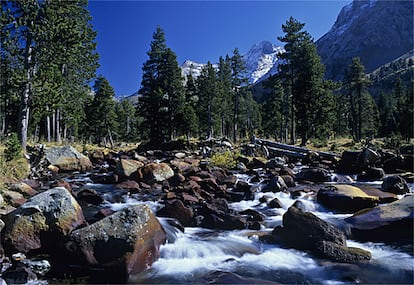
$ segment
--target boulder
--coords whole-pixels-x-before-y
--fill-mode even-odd
[[[362,184],[360,189],[368,195],[378,197],[379,201],[380,204],[389,203],[393,202],[397,200],[398,200],[398,196],[395,194],[387,192],[385,192],[379,189],[364,185],[363,186]]]
[[[345,213],[353,213],[362,209],[369,208],[376,206],[379,201],[379,198],[375,196],[369,196],[363,191],[359,188],[354,186],[348,185],[336,184],[338,185],[332,185],[326,186],[320,189],[317,194],[317,201],[322,205],[327,208],[340,212]]]
[[[174,176],[174,172],[168,164],[164,163],[150,163],[138,169],[137,174],[137,176],[138,180],[142,180],[146,183],[152,184],[156,182],[161,182],[170,178]]]
[[[30,197],[36,195],[38,192],[32,188],[32,187],[27,184],[23,182],[18,182],[20,183],[14,183],[9,185],[8,188],[13,191],[19,192],[20,193],[24,196],[26,197]]]
[[[157,216],[164,217],[176,218],[183,226],[189,226],[192,224],[192,220],[194,216],[192,209],[185,206],[182,201],[175,199],[173,200],[169,200],[165,201],[165,206],[162,208],[157,212]]]
[[[320,256],[337,262],[350,263],[354,263],[368,261],[371,259],[371,254],[369,251],[362,249],[353,247],[349,247],[337,244],[333,242],[327,241],[321,241],[316,244],[316,248],[315,253]]]
[[[36,195],[18,208],[3,218],[5,225],[3,232],[3,245],[6,250],[15,251],[26,253],[32,250],[40,249],[47,252],[53,250],[59,240],[68,235],[75,229],[85,223],[85,220],[81,208],[78,203],[66,189],[61,187],[57,187]]]
[[[287,186],[285,182],[282,177],[278,176],[277,176],[273,178],[262,188],[262,192],[278,192],[285,191],[287,188]]]
[[[283,208],[283,205],[278,198],[273,198],[275,199],[270,200],[267,204],[269,208]]]
[[[346,246],[346,238],[344,232],[333,225],[324,221],[313,214],[309,212],[305,212],[293,206],[288,209],[288,210],[283,216],[283,227],[281,232],[284,242],[295,248],[309,250],[315,249],[315,244],[322,241],[328,241],[333,242],[339,245]]]
[[[117,164],[116,166],[115,173],[119,175],[124,178],[128,178],[140,168],[144,166],[144,165],[141,161],[129,159],[120,159]]]
[[[88,157],[78,152],[77,150],[70,146],[64,146],[62,147],[54,147],[45,149],[45,155],[46,159],[50,164],[59,168],[59,171],[65,172],[74,171],[87,171],[92,169],[92,164]]]
[[[91,225],[72,232],[65,246],[68,253],[64,258],[87,268],[92,268],[101,272],[107,272],[111,282],[122,283],[126,282],[129,275],[138,273],[149,268],[154,261],[159,257],[159,247],[166,241],[166,233],[148,205],[134,205],[105,218]]]
[[[127,190],[130,192],[135,193],[140,192],[141,188],[137,181],[132,180],[128,180],[119,183],[114,186],[117,189],[122,189]]]
[[[321,168],[318,168],[314,167],[316,168],[307,168],[303,169],[295,176],[297,180],[303,181],[316,182],[327,182],[331,180],[330,176],[329,171],[326,170]]]
[[[381,168],[372,167],[368,167],[357,176],[357,180],[360,181],[376,181],[381,180],[384,178],[385,174],[384,170]]]
[[[394,176],[388,176],[383,179],[382,188],[383,191],[392,193],[397,194],[405,194],[409,192],[409,189],[406,181],[402,177],[397,175],[392,175]]]
[[[283,227],[277,227],[272,231],[272,237],[267,239],[273,241],[277,241],[297,249],[309,251],[319,257],[341,262],[359,262],[369,260],[371,256],[370,252],[360,249],[347,247],[345,233],[330,223],[326,222],[309,212],[304,212],[292,205],[283,216]]]
[[[413,230],[414,214],[414,195],[407,195],[401,199],[390,204],[382,205],[369,209],[358,212],[344,220],[350,225],[352,238],[364,241],[400,241],[401,239],[410,240],[412,243],[414,228]]]

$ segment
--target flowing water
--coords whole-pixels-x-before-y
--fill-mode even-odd
[[[413,284],[414,261],[412,246],[394,245],[380,243],[347,241],[348,246],[357,247],[368,250],[373,254],[370,262],[361,264],[341,264],[319,259],[305,252],[289,248],[284,248],[276,244],[270,244],[260,241],[260,235],[271,232],[274,227],[282,224],[282,216],[295,201],[299,200],[306,209],[322,219],[337,225],[341,227],[344,218],[351,216],[350,214],[335,214],[325,209],[315,201],[315,197],[310,193],[304,193],[294,200],[289,193],[256,192],[254,200],[228,204],[230,208],[237,211],[252,209],[264,214],[265,218],[262,227],[259,231],[247,230],[217,231],[200,228],[194,228],[188,227],[182,232],[168,223],[168,219],[159,218],[167,233],[167,243],[160,248],[160,258],[146,271],[130,278],[130,283],[141,284],[218,284],[222,283],[233,284],[241,283],[248,284],[260,284],[272,282],[286,284],[326,284],[330,285],[343,284]],[[89,183],[86,187],[95,189],[105,195],[107,205],[116,211],[133,204],[148,203],[155,212],[163,206],[159,203],[141,196],[114,198],[112,186]],[[268,199],[277,198],[282,204],[284,208],[276,209],[268,208],[266,204],[258,201],[264,194]],[[338,175],[333,175],[333,183],[344,182],[358,186],[353,177]],[[243,175],[238,175],[239,180],[249,181],[250,177]],[[373,182],[369,185],[380,187],[380,182]],[[409,184],[411,192],[414,192],[414,184]],[[86,179],[80,176],[79,180]],[[77,181],[75,177],[72,182]]]

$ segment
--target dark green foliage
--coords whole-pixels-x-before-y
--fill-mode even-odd
[[[18,139],[18,137],[16,133],[11,133],[8,138],[6,143],[6,147],[4,153],[6,161],[10,161],[19,157],[20,157],[22,152],[22,148]]]
[[[280,79],[275,79],[275,81],[273,84],[272,92],[267,95],[264,99],[261,109],[263,129],[264,135],[267,137],[274,138],[275,140],[282,141],[284,137],[283,112],[283,107],[282,103],[283,101],[284,91]]]
[[[200,130],[201,134],[210,139],[213,135],[214,117],[215,110],[213,108],[213,102],[219,91],[219,87],[218,82],[216,71],[214,69],[212,64],[209,61],[206,66],[202,70],[200,75],[196,81],[198,91],[197,94],[198,98],[197,113],[199,118],[200,126]]]
[[[377,133],[379,118],[377,107],[371,96],[367,90],[367,86],[371,83],[365,72],[365,68],[358,57],[352,59],[352,61],[345,73],[345,79],[344,86],[349,102],[349,121],[351,133],[355,141],[361,141],[363,137],[375,135]]]
[[[55,135],[56,140],[60,141],[61,136],[77,136],[80,127],[85,118],[84,107],[89,90],[88,85],[95,75],[98,56],[95,50],[96,44],[94,40],[96,35],[92,28],[86,0],[66,1],[58,1],[23,0],[19,1],[2,1],[2,23],[1,38],[2,78],[1,85],[2,107],[13,110],[4,116],[3,133],[13,128],[9,122],[15,118],[17,130],[23,147],[26,147],[28,131],[33,131],[36,136],[44,135],[50,141],[51,130]],[[53,115],[55,119],[53,123],[56,129],[50,130],[51,123],[49,118]]]
[[[116,133],[116,139],[120,141],[124,141],[129,142],[138,139],[139,136],[138,131],[140,123],[140,118],[137,114],[136,107],[128,100],[124,99],[119,102],[115,102],[115,110],[117,121],[118,127]]]
[[[302,31],[304,24],[291,17],[282,28],[285,35],[277,39],[285,43],[284,47],[286,52],[280,56],[286,62],[280,65],[279,77],[282,81],[286,98],[292,98],[289,100],[284,100],[283,104],[285,109],[284,113],[285,127],[287,127],[288,113],[290,113],[290,130],[291,142],[295,142],[297,132],[301,138],[301,144],[305,145],[310,138],[325,138],[331,134],[332,126],[327,125],[332,119],[334,104],[332,93],[324,79],[324,68],[319,57],[314,43],[312,38],[308,32]]]
[[[184,92],[183,79],[181,75],[181,70],[178,65],[175,53],[167,47],[164,31],[158,26],[153,35],[153,39],[148,52],[149,59],[143,64],[143,74],[140,91],[142,98],[140,99],[138,111],[144,120],[142,126],[148,130],[148,139],[155,143],[160,143],[172,139],[174,132],[180,128],[179,122],[182,115],[184,101],[185,97]]]
[[[99,76],[95,81],[94,90],[95,94],[92,103],[88,108],[88,112],[89,116],[88,120],[91,133],[95,137],[95,142],[100,144],[102,140],[108,138],[112,141],[112,132],[118,127],[117,116],[115,112],[115,104],[113,99],[114,95],[114,91],[107,80],[103,76]]]

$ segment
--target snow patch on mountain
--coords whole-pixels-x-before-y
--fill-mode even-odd
[[[246,75],[249,79],[249,83],[256,83],[276,73],[277,73],[277,67],[280,61],[279,58],[279,54],[284,52],[283,48],[275,45],[268,41],[263,41],[259,43],[254,45],[253,45],[247,53],[243,57],[245,63],[246,69]],[[185,78],[191,73],[192,77],[196,79],[200,75],[203,68],[206,64],[200,63],[190,60],[185,60],[181,66],[182,72],[183,77]],[[218,69],[218,64],[213,64],[214,69]]]
[[[277,71],[277,65],[279,58],[280,53],[284,52],[283,48],[275,45],[268,41],[263,41],[259,43],[254,45],[244,56],[247,74],[250,83],[255,83],[276,73]]]

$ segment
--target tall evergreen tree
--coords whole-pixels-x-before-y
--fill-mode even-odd
[[[286,43],[284,47],[285,52],[280,55],[280,57],[285,63],[279,65],[279,74],[283,77],[284,89],[286,93],[284,105],[285,105],[285,125],[288,121],[286,116],[290,113],[290,135],[291,143],[294,144],[296,140],[295,131],[296,133],[295,116],[296,112],[295,107],[295,84],[297,81],[297,69],[299,68],[298,61],[298,49],[303,39],[310,36],[302,30],[305,24],[300,22],[292,17],[290,17],[282,27],[282,31],[286,34],[277,38],[280,41]]]
[[[86,0],[68,1],[55,1],[23,0],[21,1],[2,1],[2,15],[7,13],[9,17],[1,17],[5,20],[2,29],[2,52],[4,56],[15,53],[14,62],[11,66],[16,81],[20,88],[20,99],[19,126],[18,131],[23,147],[27,144],[29,119],[32,118],[32,125],[36,125],[43,117],[53,112],[56,118],[62,118],[56,123],[67,122],[63,130],[68,130],[68,126],[72,125],[72,133],[76,134],[79,122],[84,117],[77,115],[82,113],[82,102],[87,93],[89,81],[94,77],[94,73],[97,66],[97,57],[94,40],[95,34],[92,29]]]
[[[153,39],[150,45],[150,49],[147,53],[149,58],[143,65],[143,74],[140,92],[142,96],[139,103],[139,112],[145,120],[143,126],[148,129],[149,139],[157,144],[172,138],[174,131],[179,127],[178,124],[180,114],[183,110],[184,98],[184,87],[182,82],[181,71],[177,62],[175,53],[167,47],[164,31],[158,26],[153,35]]]
[[[240,97],[242,93],[241,90],[243,86],[247,84],[248,80],[246,74],[246,68],[244,63],[243,58],[240,54],[239,49],[235,48],[232,55],[231,60],[232,77],[233,99],[233,138],[234,142],[237,142],[238,132],[238,127],[240,103]]]
[[[364,117],[367,118],[375,116],[375,113],[366,113],[369,112],[374,112],[372,108],[364,108],[373,103],[369,97],[364,95],[367,91],[367,87],[370,82],[365,72],[365,67],[361,62],[359,57],[354,57],[345,74],[345,81],[344,85],[347,90],[348,95],[350,103],[351,127],[353,137],[356,141],[360,141],[363,136],[363,129],[367,129],[367,126],[364,126],[364,124],[369,122],[363,120]],[[369,105],[365,106],[364,107],[364,103]]]
[[[90,112],[89,110],[90,118],[89,116],[90,128],[95,138],[95,142],[100,144],[102,141],[107,142],[107,138],[109,138],[110,143],[113,144],[112,137],[112,132],[118,127],[117,120],[117,114],[115,113],[114,92],[107,79],[102,76],[98,76],[95,82],[94,87],[94,98],[90,107],[89,106]]]
[[[199,77],[196,79],[198,94],[198,99],[199,97],[197,112],[199,118],[200,124],[200,131],[205,134],[207,138],[213,138],[214,116],[214,111],[213,104],[215,97],[218,93],[218,84],[217,75],[215,70],[211,62],[208,62],[206,66],[204,66]]]
[[[284,137],[283,112],[283,100],[284,92],[280,78],[275,77],[270,80],[266,81],[272,91],[265,97],[261,107],[262,120],[263,126],[264,136],[269,137],[282,141]]]
[[[314,137],[326,137],[331,129],[326,123],[331,120],[331,116],[333,113],[333,100],[332,93],[326,88],[329,84],[324,81],[324,69],[312,38],[308,32],[302,31],[304,24],[291,17],[282,28],[285,36],[277,38],[281,41],[286,43],[284,47],[286,51],[281,57],[285,60],[285,63],[280,65],[280,76],[283,80],[285,89],[291,97],[290,105],[291,123],[291,143],[296,142],[296,130],[301,138],[301,145],[305,145],[309,138]]]
[[[233,119],[231,115],[233,103],[232,102],[233,91],[232,82],[232,74],[231,59],[227,54],[225,58],[221,57],[220,56],[217,73],[218,85],[218,93],[215,99],[213,104],[217,111],[217,115],[220,123],[219,132],[222,137],[230,137],[231,123]]]

